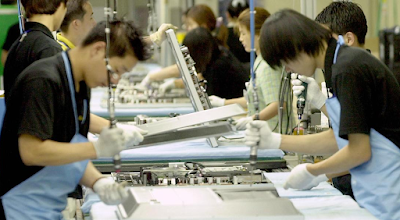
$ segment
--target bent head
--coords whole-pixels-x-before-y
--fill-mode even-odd
[[[260,42],[260,48],[263,59],[274,69],[285,66],[286,70],[308,76],[312,76],[314,73],[316,68],[319,68],[317,57],[324,53],[326,48],[327,43],[332,36],[331,31],[325,28],[321,25],[301,14],[291,9],[284,9],[270,16],[263,25],[261,29]]]
[[[196,63],[195,65],[197,72],[201,73],[205,71],[210,62],[214,59],[220,54],[220,50],[219,50],[217,41],[215,39],[207,29],[200,27],[192,30],[188,32],[183,41],[183,45],[187,46],[189,50],[191,56]]]
[[[110,25],[110,37],[109,60],[109,64],[112,71],[116,77],[111,77],[111,82],[117,84],[122,74],[131,70],[135,66],[138,61],[146,60],[149,56],[148,51],[145,44],[142,40],[142,35],[138,28],[134,25],[132,21],[112,21]],[[106,47],[105,22],[100,22],[95,26],[84,40],[82,44],[83,49],[88,48],[90,58],[84,70],[84,79],[87,85],[91,88],[99,86],[108,86],[108,77],[105,59],[106,51]]]

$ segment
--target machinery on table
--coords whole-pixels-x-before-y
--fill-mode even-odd
[[[227,167],[217,166],[204,166],[203,164],[195,162],[182,162],[178,163],[170,163],[168,167],[149,166],[141,168],[140,172],[133,172],[111,173],[111,176],[118,182],[126,181],[131,186],[172,186],[177,185],[177,186],[225,185],[254,184],[271,183],[265,177],[260,170],[250,171],[248,167],[240,165]],[[252,171],[255,175],[249,175]]]
[[[241,166],[221,167],[206,167],[199,163],[191,162],[185,163],[171,163],[169,167],[144,167],[140,172],[112,173],[113,177],[118,181],[127,181],[130,186],[128,190],[128,199],[118,206],[116,214],[119,219],[242,219],[277,219],[300,220],[304,219],[303,215],[298,211],[288,199],[280,198],[275,188],[259,169],[251,176],[248,167]]]
[[[174,89],[167,93],[160,93],[158,89],[161,82],[152,82],[151,89],[145,90],[136,89],[136,87],[141,81],[144,77],[143,75],[136,72],[132,72],[130,73],[125,73],[120,80],[116,89],[115,94],[116,98],[115,103],[116,108],[162,108],[177,107],[175,108],[184,107],[191,107],[192,105],[184,89]],[[106,99],[106,93],[100,105],[105,108],[107,106]]]

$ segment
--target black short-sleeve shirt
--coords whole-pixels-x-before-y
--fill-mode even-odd
[[[232,53],[225,49],[221,47],[221,53],[219,57],[209,65],[207,66],[206,70],[202,73],[204,77],[207,81],[207,91],[206,89],[208,95],[214,95],[218,96],[222,98],[230,99],[234,98],[243,97],[243,89],[245,89],[245,84],[249,79],[249,70],[246,70],[236,57]]]
[[[22,163],[18,148],[18,137],[22,134],[28,134],[44,140],[53,140],[59,142],[70,142],[75,133],[75,124],[71,100],[70,90],[68,84],[64,63],[60,53],[54,57],[46,58],[36,62],[23,71],[18,78],[10,94],[7,107],[0,140],[0,197],[9,190],[42,169],[44,167],[38,166],[27,166]],[[79,118],[84,115],[87,117],[85,123],[80,123],[80,134],[87,136],[89,125],[89,114],[90,110],[88,105],[87,112],[83,113],[83,100],[86,98],[89,104],[89,90],[85,83],[81,82],[79,93],[75,93],[78,109]]]
[[[19,36],[20,34],[19,23],[15,23],[17,24],[12,25],[8,30],[6,38],[4,43],[2,47],[3,50],[9,51],[9,50],[14,42]]]
[[[25,24],[26,36],[22,35],[13,43],[9,51],[5,65],[4,70],[4,82],[5,96],[6,102],[8,98],[10,90],[18,76],[23,70],[35,61],[45,58],[50,57],[62,51],[61,46],[55,41],[51,32],[47,27],[42,24],[34,22],[28,22]],[[22,36],[23,40],[20,42]]]
[[[227,44],[229,48],[229,52],[230,50],[234,56],[241,62],[243,63],[247,63],[250,62],[250,53],[245,51],[245,50],[242,44],[239,40],[239,37],[235,32],[233,27],[229,27],[228,30],[229,31],[228,33]]]
[[[349,134],[358,133],[369,134],[372,127],[395,144],[400,148],[400,86],[392,72],[382,63],[365,50],[358,48],[349,47],[344,45],[339,50],[336,64],[332,65],[334,52],[336,47],[336,40],[330,39],[325,61],[325,78],[328,79],[327,83],[332,85],[333,92],[337,97],[341,106],[341,112],[339,132],[340,137],[347,139]]]

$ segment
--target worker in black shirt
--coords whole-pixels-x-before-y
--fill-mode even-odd
[[[291,136],[272,133],[266,122],[262,121],[256,121],[249,123],[246,133],[246,144],[250,146],[257,146],[261,148],[279,148],[283,150],[308,154],[334,154],[327,159],[315,164],[301,164],[295,167],[284,184],[284,188],[309,189],[315,181],[327,174],[341,173],[350,170],[354,195],[360,206],[365,208],[379,219],[384,220],[400,219],[400,105],[400,87],[393,73],[382,63],[365,50],[346,46],[343,37],[339,35],[338,40],[332,38],[331,31],[297,12],[286,8],[270,16],[264,24],[261,31],[260,41],[262,56],[271,67],[285,66],[286,70],[308,76],[312,76],[317,68],[323,69],[326,82],[333,95],[327,100],[326,105],[333,129],[320,133],[302,136]]]
[[[19,37],[20,33],[19,27],[19,23],[17,23],[13,25],[8,29],[6,38],[4,43],[2,47],[1,60],[2,65],[4,66],[8,55],[8,52],[10,49],[15,40]]]
[[[25,32],[14,42],[9,51],[7,60],[5,64],[4,73],[4,84],[6,104],[12,86],[20,73],[28,66],[35,61],[44,58],[50,57],[63,50],[54,39],[51,32],[59,29],[60,25],[64,18],[66,11],[66,6],[67,0],[39,0],[41,2],[25,0],[20,0],[25,10],[26,16],[29,20],[29,22],[25,23]]]
[[[10,92],[2,131],[0,139],[0,189],[1,203],[4,210],[4,214],[7,219],[61,219],[61,211],[65,208],[67,194],[73,190],[78,183],[94,189],[106,204],[119,204],[127,195],[125,189],[120,185],[112,180],[105,178],[95,168],[89,160],[101,157],[111,157],[130,146],[136,145],[144,139],[140,132],[126,132],[120,128],[114,128],[104,127],[101,132],[99,138],[96,142],[89,142],[86,138],[90,123],[88,102],[90,102],[89,89],[95,87],[108,85],[109,76],[104,59],[106,50],[105,23],[101,22],[94,28],[80,46],[52,57],[40,60],[29,66],[21,73]],[[132,22],[114,21],[110,25],[110,58],[109,63],[112,73],[111,82],[116,83],[121,75],[135,66],[138,61],[146,58],[146,50],[141,35]]]
[[[196,62],[195,66],[197,72],[202,74],[202,76],[207,82],[207,88],[206,90],[208,95],[214,95],[228,99],[242,97],[243,95],[243,89],[245,89],[245,84],[249,79],[248,71],[244,68],[236,57],[229,51],[223,47],[218,45],[216,41],[208,30],[199,26],[187,33],[183,42],[183,45],[187,46],[194,61]]]
[[[360,48],[364,48],[365,38],[368,28],[366,18],[361,8],[356,4],[352,2],[342,1],[333,2],[325,8],[317,16],[315,20],[320,23],[328,27],[336,34],[343,35],[346,45]],[[300,74],[299,79],[294,79],[297,77],[292,75],[293,93],[297,95],[301,94],[304,89],[302,82],[308,83],[307,99],[314,107],[319,109],[327,115],[325,104],[326,98],[322,93],[314,78],[301,75]],[[354,197],[351,186],[351,176],[347,170],[346,172],[339,174],[329,174],[326,179],[320,179],[325,182],[328,178],[332,178],[333,185],[345,195],[350,195],[354,200]]]
[[[242,44],[239,39],[239,34],[236,25],[237,27],[237,20],[242,11],[243,11],[249,7],[248,3],[244,0],[231,0],[228,5],[226,13],[225,12],[228,22],[227,26],[228,28],[228,32],[227,45],[234,56],[247,67],[248,66],[250,68],[249,64],[250,60],[250,53],[245,51],[245,50]]]

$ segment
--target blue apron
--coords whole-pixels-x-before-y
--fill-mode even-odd
[[[351,182],[355,198],[360,206],[367,209],[368,211],[381,220],[400,220],[400,150],[395,144],[371,127],[370,134],[371,156],[370,160],[350,170],[352,177]],[[332,125],[339,149],[344,148],[348,143],[348,141],[339,137],[339,131],[341,107],[337,97],[334,96],[326,101],[326,105]],[[340,47],[343,43],[340,39],[336,48],[333,64],[336,63],[337,54]]]
[[[20,220],[27,219],[34,220],[38,219],[43,220],[56,220],[63,219],[61,212],[64,210],[67,204],[67,194],[74,190],[85,172],[88,160],[57,166],[47,166],[13,188],[1,197],[6,219],[11,220]],[[62,55],[64,62],[71,94],[71,98],[75,119],[76,131],[70,143],[88,142],[87,138],[79,134],[79,126],[76,102],[75,99],[75,90],[69,61],[65,52]],[[88,104],[84,104],[84,112],[86,113]]]

